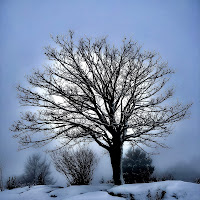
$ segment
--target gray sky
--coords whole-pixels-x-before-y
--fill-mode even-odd
[[[8,175],[19,174],[22,170],[23,162],[33,149],[17,152],[18,145],[16,140],[12,139],[12,134],[9,130],[10,125],[19,118],[19,113],[21,109],[18,103],[15,87],[18,83],[26,84],[24,76],[31,73],[34,67],[41,67],[47,60],[43,54],[43,47],[51,43],[50,34],[65,34],[70,29],[74,30],[77,36],[83,36],[85,35],[94,37],[103,36],[108,36],[110,43],[119,44],[124,36],[133,38],[143,45],[144,49],[157,51],[169,64],[176,71],[171,80],[171,84],[175,85],[176,91],[174,99],[185,103],[194,102],[191,111],[191,118],[175,125],[174,134],[169,137],[165,142],[172,148],[168,149],[159,149],[160,155],[154,157],[154,161],[160,169],[166,168],[180,162],[185,163],[192,161],[200,170],[200,133],[199,129],[200,115],[200,67],[199,63],[200,51],[200,27],[199,23],[200,19],[200,0],[169,0],[165,1],[157,0],[143,0],[139,1],[133,0],[119,1],[115,0],[88,1],[48,0],[20,0],[16,1],[12,0],[0,0],[0,7],[0,91],[0,105],[1,109],[0,116],[0,162],[3,162],[5,174]]]

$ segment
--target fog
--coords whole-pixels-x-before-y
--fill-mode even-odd
[[[24,76],[28,74],[30,75],[33,68],[41,68],[44,63],[48,62],[43,53],[43,47],[52,43],[49,34],[65,34],[70,29],[74,30],[77,37],[86,35],[90,37],[107,36],[110,43],[120,45],[124,36],[133,38],[143,45],[144,49],[159,52],[160,54],[176,72],[172,77],[170,84],[175,86],[175,92],[174,101],[178,100],[184,104],[193,102],[191,109],[191,117],[174,125],[173,134],[166,138],[165,143],[170,148],[166,149],[159,148],[155,149],[147,149],[148,152],[155,152],[160,154],[152,156],[158,174],[171,173],[178,179],[191,180],[200,175],[200,147],[199,143],[200,139],[199,123],[200,115],[200,70],[199,66],[200,46],[200,28],[199,24],[200,16],[200,2],[197,0],[191,1],[187,0],[151,1],[146,0],[138,1],[101,1],[97,2],[85,1],[49,1],[13,1],[9,0],[0,2],[0,43],[1,47],[0,52],[0,57],[1,61],[0,66],[0,105],[1,109],[0,116],[0,163],[3,167],[3,174],[5,181],[8,176],[17,176],[22,173],[24,164],[28,156],[35,152],[41,152],[43,155],[47,147],[40,149],[34,149],[32,148],[18,151],[19,144],[9,129],[14,121],[18,119],[23,108],[19,106],[15,87],[19,82],[25,87],[27,83]],[[95,150],[100,158],[99,165],[96,171],[94,181],[97,181],[103,177],[107,180],[111,178],[112,172],[108,155],[100,148],[94,145],[92,148]],[[64,184],[65,180],[51,167],[59,183]],[[126,151],[127,147],[126,145],[123,150]]]

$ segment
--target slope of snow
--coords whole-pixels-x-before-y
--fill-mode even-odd
[[[72,186],[64,188],[60,188],[55,186],[38,186],[19,188],[11,190],[6,190],[0,193],[0,200],[54,200],[52,199],[59,200],[127,200],[131,199],[140,200],[152,200],[161,199],[162,196],[164,200],[200,200],[200,184],[196,184],[187,182],[179,181],[164,181],[162,182],[149,183],[133,184],[127,184],[120,186],[101,185],[97,186],[89,185],[76,186]]]
[[[184,200],[200,200],[200,185],[198,184],[180,181],[165,181],[161,182],[148,183],[138,184],[127,184],[119,186],[116,186],[108,190],[109,193],[113,195],[123,195],[125,196],[129,194],[133,194],[133,197],[137,200],[154,200],[157,198],[162,197],[166,200],[171,200],[175,199]]]
[[[127,200],[124,198],[118,197],[114,197],[108,194],[107,192],[103,191],[99,191],[95,192],[90,192],[80,195],[75,196],[68,198],[62,200]]]
[[[19,188],[10,190],[6,190],[2,192],[0,192],[0,200],[41,200],[47,200],[51,199],[48,193],[48,192],[52,190],[53,189],[49,186],[34,186],[30,188],[29,187]]]
[[[63,200],[64,199],[74,196],[78,196],[77,195],[86,193],[90,192],[94,192],[102,190],[107,190],[111,188],[111,186],[109,185],[101,185],[97,186],[89,185],[82,185],[80,186],[72,186],[65,188],[58,189],[51,192],[50,191],[50,195],[54,195],[58,197]]]
[[[43,186],[32,186],[31,188],[27,187],[14,189],[10,190],[6,190],[2,192],[0,192],[0,200],[50,200],[54,199],[59,200],[64,200],[69,198],[70,197],[85,193],[98,191],[110,189],[112,187],[109,185],[101,185],[97,186],[87,185],[76,186],[72,186],[65,188],[60,188],[53,186],[47,186],[41,185]]]

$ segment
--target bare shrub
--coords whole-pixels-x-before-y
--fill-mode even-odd
[[[200,184],[200,178],[197,178],[195,181],[195,183]]]
[[[10,179],[10,176],[7,182],[6,188],[9,190],[13,189],[18,187],[16,179],[16,177],[11,177]]]
[[[52,158],[55,166],[58,172],[64,174],[69,184],[76,185],[88,185],[91,181],[93,176],[93,172],[95,168],[96,162],[97,164],[97,159],[93,151],[86,147],[77,147],[79,148],[75,150],[71,149],[62,149],[53,153],[52,154]]]

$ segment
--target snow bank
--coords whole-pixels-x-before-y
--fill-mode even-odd
[[[107,190],[111,188],[111,186],[109,185],[101,185],[97,186],[87,185],[82,185],[80,186],[72,186],[65,188],[63,188],[55,190],[54,191],[50,193],[50,195],[54,195],[58,197],[63,200],[64,199],[67,197],[67,199],[70,197],[85,193],[98,191],[103,190]]]
[[[52,186],[45,186],[41,185],[43,186],[35,186],[28,188],[30,187],[19,188],[10,190],[6,190],[2,192],[0,192],[0,200],[50,200],[49,193],[49,192],[53,190],[54,189],[50,187]]]
[[[14,189],[10,190],[6,190],[2,192],[0,192],[0,200],[50,200],[54,199],[59,200],[64,200],[70,198],[68,197],[76,196],[80,194],[98,191],[110,189],[112,187],[109,185],[101,185],[97,186],[87,185],[76,186],[72,186],[65,188],[60,188],[53,186],[47,186],[41,185],[43,186],[32,186],[31,188],[27,187]]]
[[[154,200],[158,199],[162,197],[166,200],[171,200],[175,199],[182,200],[200,200],[200,185],[198,184],[180,181],[165,181],[161,182],[150,183],[132,184],[127,184],[119,186],[115,186],[107,191],[112,195],[125,196],[127,196],[131,194],[135,199],[136,200]]]
[[[200,184],[196,184],[187,182],[179,181],[165,181],[161,182],[150,183],[132,184],[127,184],[120,186],[101,185],[97,186],[92,185],[72,186],[65,188],[61,188],[54,186],[37,186],[20,188],[11,190],[6,190],[0,193],[0,200],[54,200],[52,199],[61,200],[132,200],[130,199],[139,200],[156,200],[160,199],[167,200],[200,200]]]

